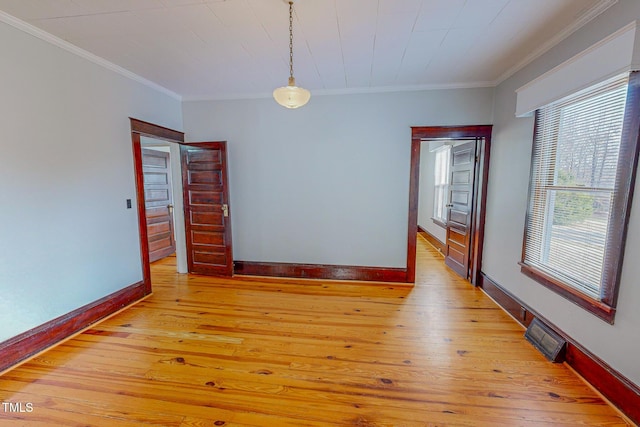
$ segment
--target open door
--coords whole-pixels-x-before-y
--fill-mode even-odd
[[[471,252],[471,235],[474,194],[474,188],[476,157],[476,141],[474,140],[458,145],[454,145],[451,152],[449,198],[446,229],[446,242],[445,263],[466,280],[469,276],[469,259]]]
[[[174,234],[173,203],[171,180],[170,157],[168,152],[142,148],[142,160],[147,229],[147,233],[149,252],[149,261],[153,262],[173,254],[176,250],[176,246]]]
[[[227,173],[226,142],[201,142],[181,145],[181,154],[187,257],[189,273],[228,276],[233,275],[233,263]]]

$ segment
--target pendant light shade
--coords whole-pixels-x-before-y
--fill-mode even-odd
[[[293,73],[293,1],[289,0],[289,49],[290,53],[289,60],[290,75],[288,81],[288,85],[278,88],[273,91],[273,97],[277,103],[287,108],[292,109],[298,108],[306,104],[310,99],[311,95],[309,91],[296,85],[295,79]]]
[[[273,96],[277,103],[289,109],[294,109],[305,105],[310,99],[311,95],[309,91],[303,88],[295,86],[295,77],[289,77],[289,85],[277,88],[273,92]]]

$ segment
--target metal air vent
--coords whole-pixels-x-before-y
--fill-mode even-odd
[[[525,338],[545,356],[549,360],[553,362],[560,362],[564,361],[564,349],[566,344],[565,340],[537,318],[534,318],[525,333]]]

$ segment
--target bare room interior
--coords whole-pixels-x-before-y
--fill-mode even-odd
[[[0,425],[177,426],[632,426],[640,424],[640,309],[640,213],[635,195],[640,141],[640,1],[631,0],[0,0],[0,116],[2,120],[0,189]]]

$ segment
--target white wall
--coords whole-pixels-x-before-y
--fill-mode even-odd
[[[617,313],[614,326],[604,322],[522,274],[519,267],[527,199],[533,129],[533,118],[515,118],[516,89],[614,32],[635,19],[640,19],[640,3],[636,0],[620,0],[617,4],[511,78],[501,84],[496,90],[494,124],[487,206],[483,270],[492,279],[522,300],[611,366],[635,383],[640,385],[640,367],[638,363],[640,319],[640,287],[637,282],[640,274],[640,210],[640,181],[637,181],[628,234]]]
[[[446,241],[446,229],[434,223],[432,219],[433,215],[434,199],[434,190],[435,178],[434,174],[436,153],[431,151],[432,145],[438,143],[425,141],[421,143],[419,196],[418,219],[418,225],[427,231],[442,242]]]
[[[187,141],[227,140],[229,153],[231,214],[235,260],[390,267],[405,267],[411,130],[410,126],[490,123],[492,88],[477,89],[329,96],[314,96],[308,105],[298,110],[285,110],[271,99],[185,102],[183,112]]]
[[[181,105],[179,100],[115,73],[4,23],[0,23],[0,290],[0,342],[139,281],[142,277],[139,245],[129,116],[177,129],[182,128]],[[126,209],[126,199],[132,199],[133,209]]]

